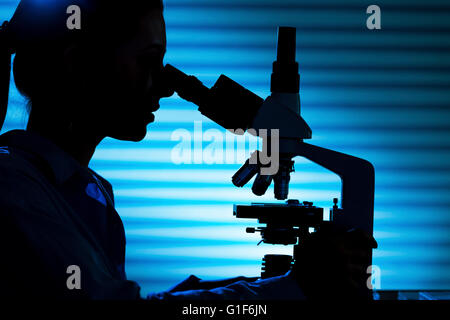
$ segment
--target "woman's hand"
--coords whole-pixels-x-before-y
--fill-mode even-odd
[[[191,290],[208,290],[221,287],[224,287],[236,282],[240,281],[244,281],[251,282],[256,281],[259,277],[246,277],[242,276],[231,278],[224,279],[220,280],[212,280],[208,281],[202,280],[195,276],[192,275],[186,279],[182,282],[177,285],[168,292],[175,292]]]

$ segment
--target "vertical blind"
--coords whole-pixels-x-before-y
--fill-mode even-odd
[[[427,0],[393,1],[328,0],[314,1],[292,0],[165,0],[168,45],[166,61],[188,73],[197,75],[208,87],[223,73],[262,97],[269,96],[271,65],[276,55],[277,26],[297,27],[297,59],[300,65],[302,114],[314,133],[311,143],[372,161],[376,171],[375,215],[374,233],[380,247],[374,251],[374,263],[381,269],[381,289],[450,289],[450,4],[445,1]],[[161,101],[161,108],[144,141],[136,143],[105,139],[98,148],[90,166],[111,182],[115,192],[116,207],[124,222],[127,238],[127,275],[141,285],[144,293],[165,290],[190,274],[209,279],[241,275],[254,276],[259,274],[263,254],[290,252],[291,248],[264,244],[257,246],[258,236],[245,233],[245,226],[255,226],[254,222],[237,220],[232,213],[233,203],[274,202],[272,188],[262,197],[255,197],[248,186],[238,190],[231,183],[231,177],[241,164],[242,157],[231,163],[174,163],[173,152],[179,143],[171,136],[176,130],[185,129],[204,150],[211,142],[194,133],[195,129],[225,131],[201,115],[192,104],[175,96]],[[332,205],[332,197],[340,197],[340,180],[331,173],[304,159],[296,158],[296,171],[292,176],[290,197],[313,202],[327,211]],[[25,127],[27,118],[23,100],[12,84],[7,119],[3,131]],[[381,30],[367,30],[367,6],[375,4],[381,8]],[[9,19],[18,1],[0,0],[0,19]]]

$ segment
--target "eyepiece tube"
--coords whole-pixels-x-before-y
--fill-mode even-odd
[[[283,63],[295,63],[296,49],[296,29],[292,27],[280,27],[278,30],[278,36],[277,57],[277,61]]]
[[[296,61],[296,29],[292,27],[279,27],[278,32],[277,59],[273,64],[273,72],[271,78],[271,92],[284,93],[299,93],[300,77],[298,71],[298,64]]]
[[[193,103],[199,106],[204,105],[208,101],[209,93],[210,89],[203,85],[196,77],[188,75],[184,73],[178,69],[167,63],[164,69],[164,75],[165,80],[172,89],[176,91],[179,96],[183,99]]]
[[[203,85],[196,77],[187,75],[169,64],[164,67],[164,77],[167,85],[177,92],[180,97],[197,105],[201,113],[216,123],[227,129],[232,129],[234,130],[241,129],[245,131],[250,127],[257,112],[265,100],[258,96],[222,74],[212,88],[210,89]]]

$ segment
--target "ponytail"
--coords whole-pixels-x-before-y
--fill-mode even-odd
[[[10,81],[11,65],[11,57],[12,51],[7,30],[8,24],[6,20],[0,27],[0,131],[2,127],[6,117],[8,102]]]

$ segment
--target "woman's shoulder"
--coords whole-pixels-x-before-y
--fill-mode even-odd
[[[24,204],[28,199],[32,199],[45,198],[45,182],[42,174],[39,169],[34,164],[21,154],[8,147],[0,147],[0,202],[2,203],[9,202],[20,203]]]
[[[0,181],[2,181],[13,178],[15,182],[20,182],[15,178],[23,178],[23,180],[35,180],[38,175],[39,177],[39,169],[28,159],[18,152],[13,148],[6,146],[2,146],[0,149]]]

